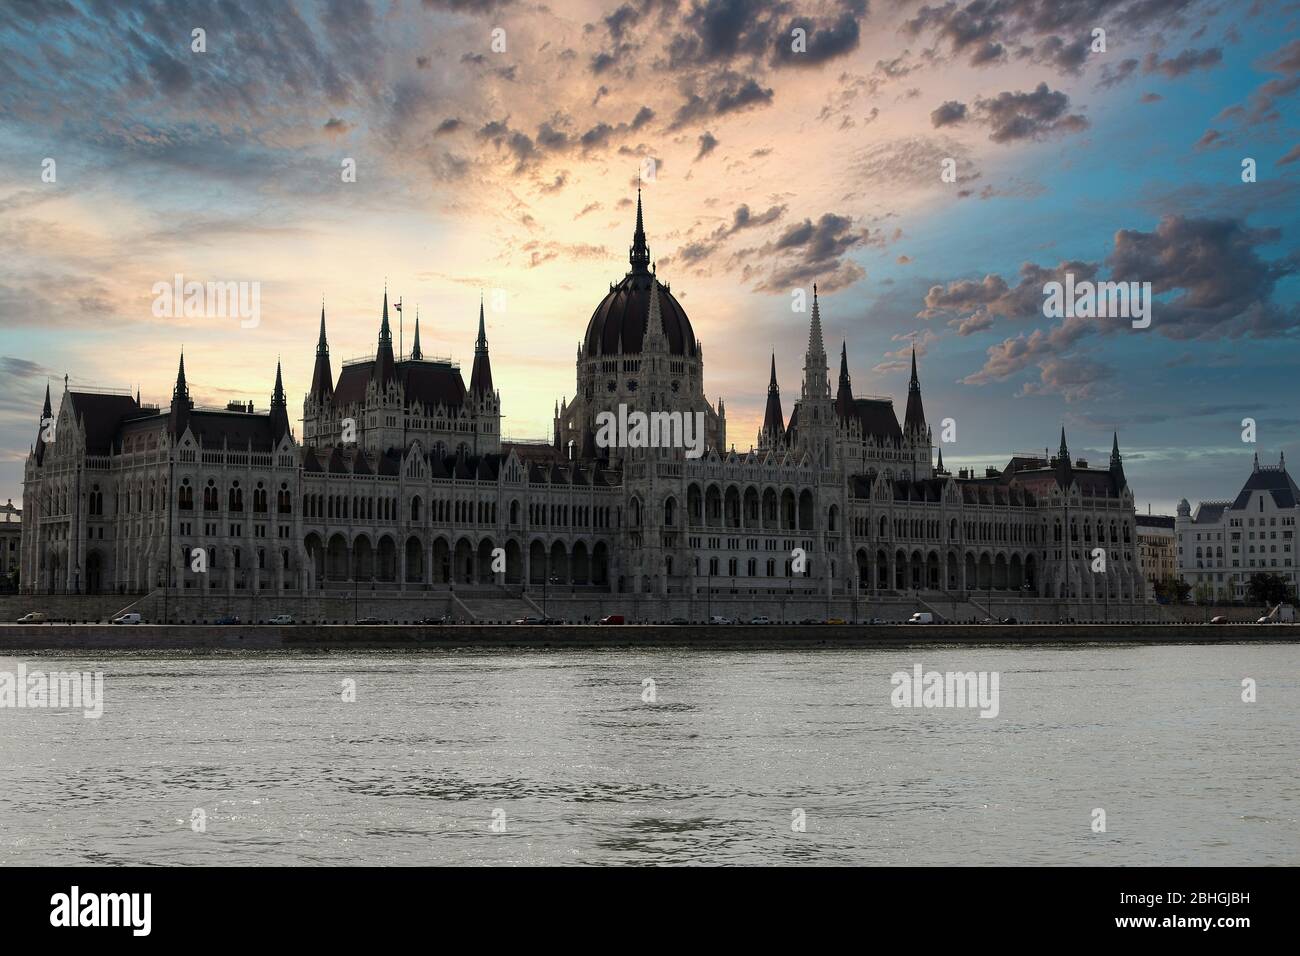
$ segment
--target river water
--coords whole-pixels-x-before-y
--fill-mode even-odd
[[[104,709],[99,720],[68,710],[0,708],[0,864],[1291,864],[1300,863],[1300,651],[1292,644],[810,650],[566,650],[199,656],[169,654],[0,657],[0,673],[19,667],[104,672]],[[998,673],[999,714],[982,719],[977,710],[892,707],[891,673],[923,669]],[[1242,679],[1256,681],[1257,701],[1242,702]],[[1097,808],[1105,812],[1105,832],[1094,832]]]

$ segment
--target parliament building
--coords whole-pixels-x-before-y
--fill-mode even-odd
[[[195,617],[183,609],[254,601],[258,618],[282,609],[312,620],[330,598],[403,608],[390,616],[420,619],[420,603],[466,618],[506,617],[545,601],[574,617],[629,612],[640,619],[701,618],[726,606],[791,614],[801,603],[822,615],[871,617],[877,608],[931,608],[960,617],[996,602],[1044,608],[1140,604],[1144,599],[1132,498],[1116,439],[1105,468],[1071,458],[1063,430],[1056,454],[1017,454],[1000,470],[948,472],[926,419],[915,355],[902,420],[891,399],[854,396],[846,344],[832,383],[815,289],[798,393],[786,417],[773,356],[763,425],[748,451],[728,446],[725,406],[704,396],[704,350],[682,305],[652,267],[639,196],[628,270],[596,306],[577,352],[575,393],[556,404],[551,441],[530,443],[501,438],[502,394],[494,380],[482,310],[468,384],[456,362],[423,354],[417,325],[410,355],[395,354],[385,291],[375,355],[333,367],[322,309],[312,380],[304,401],[302,436],[293,435],[279,367],[266,411],[249,402],[202,409],[191,399],[182,355],[169,405],[142,404],[139,395],[65,388],[55,413],[47,385],[40,426],[25,468],[20,581],[27,592],[169,597],[173,616]],[[600,447],[596,416],[621,408],[702,415],[706,451],[692,459],[679,448]]]

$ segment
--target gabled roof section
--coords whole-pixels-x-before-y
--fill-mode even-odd
[[[1300,489],[1283,466],[1272,467],[1262,466],[1258,470],[1253,471],[1232,504],[1233,510],[1241,510],[1248,506],[1253,492],[1269,492],[1278,508],[1294,508],[1300,499]]]
[[[82,422],[85,433],[86,450],[88,454],[101,455],[110,454],[123,420],[140,410],[133,396],[79,392],[69,392],[68,397],[75,417]]]

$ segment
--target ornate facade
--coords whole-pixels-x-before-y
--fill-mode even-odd
[[[22,586],[39,591],[265,592],[302,595],[362,587],[411,593],[500,588],[514,592],[558,587],[574,594],[629,594],[685,601],[714,594],[862,599],[915,591],[951,597],[982,591],[1086,601],[1141,601],[1133,504],[1116,439],[1108,468],[1071,460],[1063,430],[1057,455],[1020,455],[981,476],[946,471],[926,420],[915,356],[902,424],[890,399],[854,397],[844,344],[836,392],[832,392],[815,287],[799,397],[785,421],[773,355],[764,423],[750,451],[727,450],[725,407],[704,397],[703,349],[684,310],[651,266],[639,195],[629,270],[597,306],[577,351],[575,395],[557,403],[550,443],[505,442],[501,437],[501,395],[494,385],[482,309],[469,385],[449,359],[424,357],[417,330],[410,356],[394,356],[385,291],[376,354],[332,370],[323,309],[312,384],[304,400],[302,442],[291,433],[279,368],[267,412],[237,402],[217,411],[193,406],[182,358],[169,406],[143,405],[137,396],[65,390],[53,442],[43,429],[26,464]],[[601,447],[596,439],[597,414],[621,407],[702,415],[708,450],[693,460],[681,448]],[[52,416],[48,388],[42,420]]]

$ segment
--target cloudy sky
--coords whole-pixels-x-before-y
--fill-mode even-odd
[[[791,290],[819,283],[829,350],[847,339],[855,392],[905,399],[907,353],[915,342],[929,420],[955,419],[958,441],[943,448],[948,465],[1003,465],[1010,452],[1054,446],[1063,423],[1074,453],[1102,461],[1117,429],[1139,503],[1168,511],[1178,499],[1234,495],[1256,449],[1269,462],[1284,448],[1300,461],[1297,419],[1300,117],[1300,4],[1150,0],[976,0],[972,2],[629,0],[625,3],[336,0],[332,2],[20,0],[0,6],[0,499],[17,498],[45,384],[142,389],[145,402],[167,403],[181,346],[198,402],[268,401],[278,356],[294,409],[308,386],[322,298],[334,362],[373,351],[384,284],[407,304],[406,344],[417,305],[425,352],[471,360],[480,291],[504,305],[488,314],[488,334],[509,437],[548,437],[553,402],[573,391],[575,349],[606,288],[626,271],[638,170],[653,158],[657,175],[645,185],[646,225],[657,268],[687,309],[704,348],[707,395],[726,399],[729,439],[740,449],[754,442],[774,350],[787,412],[798,390],[808,317],[791,311]],[[1064,275],[1151,283],[1157,297],[1149,330],[1124,321],[1043,317],[1043,283]],[[154,317],[152,286],[179,274],[190,280],[260,282],[262,319]],[[1257,420],[1258,446],[1242,444],[1242,418]],[[955,160],[956,182],[942,181],[944,159]],[[355,182],[343,182],[343,162],[355,161]]]

